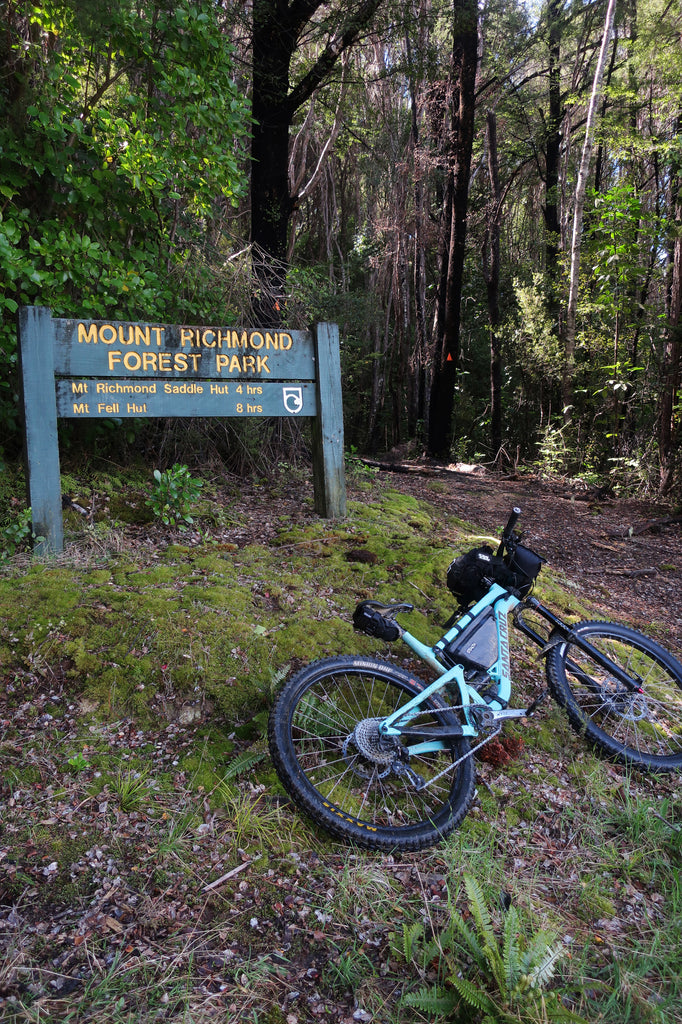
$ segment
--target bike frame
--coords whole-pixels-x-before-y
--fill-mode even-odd
[[[465,720],[461,727],[461,736],[477,737],[481,728],[475,720],[476,708],[484,711],[493,724],[511,718],[525,717],[528,709],[508,709],[512,683],[510,671],[509,634],[508,616],[520,603],[520,599],[497,584],[493,584],[487,594],[460,618],[433,647],[429,647],[405,629],[400,637],[412,651],[439,674],[439,678],[382,722],[380,732],[387,736],[400,736],[403,728],[422,712],[422,706],[429,697],[452,684],[457,688]],[[486,673],[486,677],[495,689],[495,693],[482,696],[476,687],[466,680],[463,666],[459,664],[447,669],[438,658],[438,654],[490,606],[493,610],[497,633],[497,659]],[[447,747],[446,740],[435,738],[407,746],[410,756]]]
[[[523,718],[529,714],[530,708],[508,708],[512,690],[509,643],[509,614],[516,612],[513,623],[546,653],[551,643],[523,621],[521,610],[527,608],[535,611],[547,621],[556,637],[555,643],[571,642],[585,652],[630,692],[641,692],[640,680],[632,677],[534,598],[521,599],[494,582],[485,596],[459,618],[432,648],[401,627],[401,638],[414,653],[438,673],[439,677],[399,709],[384,719],[378,729],[384,736],[401,736],[404,730],[409,733],[409,724],[422,713],[422,705],[434,694],[441,692],[446,686],[454,686],[458,692],[459,705],[446,705],[442,710],[457,709],[463,711],[464,720],[456,734],[472,738],[480,735],[482,722],[487,730],[499,731],[504,720]],[[458,663],[447,669],[437,656],[469,626],[491,606],[493,611],[497,634],[497,658],[489,668],[481,673],[487,681],[485,695],[466,678],[464,667]],[[410,756],[446,748],[454,734],[452,728],[446,725],[438,732],[438,727],[423,730],[434,735],[409,745],[405,748]],[[544,692],[532,708],[543,698]]]

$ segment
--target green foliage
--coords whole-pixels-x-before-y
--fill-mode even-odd
[[[471,874],[465,874],[464,879],[471,922],[453,908],[452,919],[446,930],[427,940],[422,925],[413,924],[404,929],[402,951],[408,963],[420,957],[424,964],[439,958],[440,985],[422,989],[405,997],[405,1003],[438,1017],[460,1014],[466,1008],[481,1015],[482,1024],[536,1024],[584,1020],[565,1007],[555,992],[549,989],[555,974],[557,962],[564,953],[553,935],[542,930],[529,934],[524,931],[519,914],[513,904],[505,913],[499,938],[492,913],[479,884]],[[467,959],[473,964],[468,975],[462,972]]]
[[[11,5],[0,49],[5,71],[0,82],[0,102],[7,113],[0,124],[0,150],[4,156],[0,186],[0,374],[6,386],[17,368],[14,315],[20,305],[37,303],[51,307],[55,315],[95,319],[200,320],[207,307],[222,308],[221,284],[204,271],[206,224],[243,195],[246,179],[240,161],[247,132],[247,107],[233,77],[233,51],[224,34],[220,11],[207,0],[178,0],[171,5],[161,0],[141,6],[126,0],[110,3],[57,0],[52,3]],[[0,399],[0,424],[16,429],[11,389]]]
[[[153,493],[146,503],[165,524],[178,526],[182,530],[194,522],[191,512],[201,492],[203,481],[191,475],[186,465],[176,463],[166,471],[154,470]]]
[[[19,551],[27,548],[31,541],[36,539],[32,526],[32,512],[29,507],[20,511],[12,521],[0,529],[0,562],[10,558]]]

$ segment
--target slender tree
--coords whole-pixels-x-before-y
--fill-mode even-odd
[[[570,419],[570,410],[572,403],[572,376],[575,354],[576,321],[578,298],[583,210],[593,144],[597,107],[601,94],[602,80],[612,33],[616,4],[616,0],[608,0],[601,43],[588,106],[585,134],[575,192],[570,262],[569,290],[566,317],[565,340],[565,367],[563,385],[563,397],[564,415]]]
[[[474,134],[475,87],[478,58],[478,14],[476,0],[453,0],[453,38],[450,83],[450,96],[445,197],[443,207],[439,291],[433,353],[433,373],[429,414],[428,448],[432,455],[444,457],[449,453],[456,377],[460,353],[461,298],[464,267],[469,185]]]
[[[256,274],[260,286],[254,313],[260,323],[277,322],[284,301],[289,220],[301,197],[289,191],[289,144],[291,127],[295,114],[329,78],[341,57],[371,25],[383,0],[357,0],[351,3],[324,3],[320,0],[253,0],[252,41],[252,109],[254,121],[251,151],[251,239],[256,251]],[[308,48],[316,37],[320,42],[312,61],[294,61],[303,44],[304,34]]]

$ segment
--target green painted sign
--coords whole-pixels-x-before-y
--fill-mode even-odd
[[[271,328],[236,328],[223,325],[191,326],[53,318],[46,307],[21,307],[17,318],[23,396],[28,499],[32,509],[34,533],[43,538],[40,549],[57,552],[63,548],[57,419],[121,419],[129,417],[305,417],[313,419],[313,475],[316,512],[327,517],[345,516],[345,484],[338,328],[332,324],[318,324],[313,331],[287,331]]]
[[[308,382],[292,384],[270,381],[261,382],[237,379],[229,383],[206,380],[196,381],[183,380],[140,382],[121,380],[69,378],[56,381],[58,417],[71,418],[180,417],[208,417],[265,416],[272,417],[315,416],[317,411],[315,384]]]

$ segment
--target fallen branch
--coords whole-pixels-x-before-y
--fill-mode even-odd
[[[610,537],[625,538],[640,535],[650,530],[654,530],[663,526],[682,523],[682,514],[675,516],[671,516],[650,520],[638,526],[631,526],[625,531],[609,534]]]
[[[252,863],[252,861],[248,860],[235,867],[217,879],[203,887],[203,892],[207,892],[217,887],[226,881],[238,874]]]

